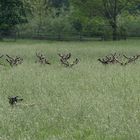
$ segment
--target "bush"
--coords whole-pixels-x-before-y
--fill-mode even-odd
[[[120,17],[119,18],[119,23],[120,31],[125,32],[126,35],[133,37],[139,37],[140,35],[140,17],[131,15],[125,15],[127,14],[123,15]]]
[[[26,35],[27,33],[27,36],[31,36],[35,35],[36,36],[55,35],[53,34],[58,35],[64,32],[68,32],[68,33],[73,31],[72,25],[69,19],[70,16],[68,11],[64,11],[63,9],[59,10],[54,9],[52,10],[47,14],[49,15],[44,15],[43,18],[39,18],[38,15],[34,16],[34,18],[30,18],[28,24],[25,24],[21,26],[18,26],[18,28],[20,35]]]

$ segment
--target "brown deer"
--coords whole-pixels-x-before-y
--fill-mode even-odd
[[[98,61],[105,65],[109,64],[113,64],[117,63],[116,54],[115,52],[114,54],[112,54],[108,55],[103,58],[99,58]]]
[[[19,57],[20,56],[12,57],[6,54],[7,59],[6,60],[10,65],[11,67],[16,66],[23,63],[23,58]]]
[[[118,59],[122,56],[119,54],[118,57],[116,53],[115,53],[108,56],[103,57],[105,58],[100,58],[97,60],[103,64],[107,65],[108,64],[113,64],[117,63],[123,66],[125,66],[129,64],[134,62],[140,58],[140,55],[136,55],[131,57],[127,57],[126,55],[122,55],[123,58],[127,60],[125,62],[121,60]]]
[[[79,63],[79,59],[77,57],[71,64],[69,61],[72,55],[71,54],[71,53],[66,54],[62,54],[58,53],[58,56],[59,54],[61,64],[65,66],[66,67],[72,67],[77,64]]]
[[[51,65],[51,64],[47,59],[44,54],[40,53],[36,53],[36,56],[38,60],[37,59],[36,64],[37,62],[41,64],[46,64]]]

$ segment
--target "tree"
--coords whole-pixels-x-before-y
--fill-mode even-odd
[[[128,0],[96,0],[72,0],[74,6],[80,10],[82,15],[84,11],[84,15],[89,17],[92,18],[97,16],[101,16],[107,20],[109,24],[112,28],[112,30],[113,40],[117,40],[117,34],[118,30],[117,21],[118,16],[122,14],[124,11],[128,11],[134,7],[139,4],[140,0],[132,0],[134,1]]]
[[[56,36],[61,34],[61,32],[71,32],[72,30],[71,22],[70,21],[70,17],[71,13],[69,9],[66,10],[64,7],[60,8],[55,8],[50,6],[49,0],[28,0],[28,2],[27,4],[27,0],[26,0],[26,4],[29,10],[28,15],[27,13],[28,23],[26,24],[21,25],[23,26],[17,26],[19,27],[19,31],[21,31],[21,34],[26,34],[30,36],[34,34],[38,37],[47,35],[55,37]]]
[[[28,17],[32,17],[28,20],[33,22],[31,22],[32,24],[33,27],[34,25],[37,26],[36,29],[37,33],[39,34],[41,30],[43,30],[42,28],[47,15],[48,15],[48,0],[30,0],[31,10],[31,16]]]
[[[0,33],[7,33],[7,35],[12,28],[13,30],[15,26],[19,24],[27,22],[26,15],[24,7],[23,2],[22,0],[0,0],[0,29],[2,32]]]
[[[103,6],[103,8],[102,12],[103,16],[107,19],[109,23],[112,28],[113,32],[113,40],[117,40],[117,27],[118,29],[117,22],[117,17],[125,11],[126,11],[132,8],[132,7],[136,7],[134,6],[138,4],[134,2],[136,1],[134,0],[135,1],[125,0],[102,0]]]
[[[64,5],[64,7],[68,7],[69,5],[69,0],[48,0],[50,6],[56,8],[62,8]]]

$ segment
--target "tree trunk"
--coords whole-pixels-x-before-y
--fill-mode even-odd
[[[114,3],[114,7],[113,20],[113,27],[112,25],[113,31],[113,39],[114,41],[118,39],[117,36],[117,0],[115,0]]]
[[[113,40],[116,41],[118,39],[117,34],[117,25],[116,24],[112,26],[113,32]]]
[[[3,39],[1,31],[0,32],[0,41],[3,41]]]

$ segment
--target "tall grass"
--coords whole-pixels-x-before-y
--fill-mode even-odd
[[[125,53],[131,55],[139,53],[140,40],[132,40],[116,42],[59,42],[37,41],[22,40],[15,42],[0,42],[0,53],[2,54],[19,55],[24,58],[24,62],[22,65],[12,68],[5,66],[0,66],[0,140],[78,140],[140,140],[140,69],[140,62],[123,67],[119,65],[104,66],[97,61],[98,58],[112,52]],[[65,68],[59,64],[59,58],[56,53],[62,53],[65,52],[71,52],[74,59],[77,57],[81,60],[79,64],[72,68]],[[48,57],[52,64],[51,66],[47,65],[43,66],[35,63],[35,52],[44,52]],[[9,106],[7,96],[18,95],[24,98],[23,102],[14,107]]]

